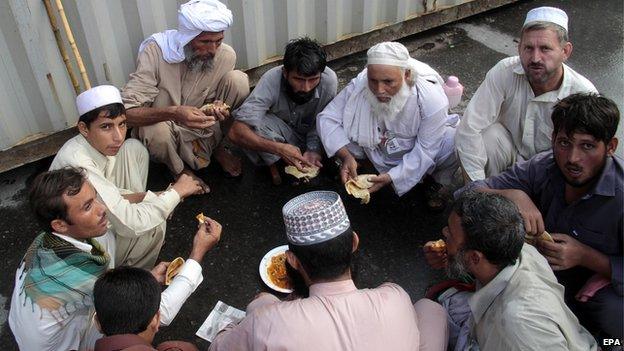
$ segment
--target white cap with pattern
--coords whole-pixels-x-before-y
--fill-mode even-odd
[[[523,28],[532,23],[537,22],[549,22],[560,26],[567,31],[568,29],[568,17],[565,11],[558,8],[545,6],[532,9],[528,12],[524,23]]]
[[[343,204],[340,197],[337,193],[330,191],[313,191],[298,196],[292,199],[285,204],[282,210],[286,231],[287,238],[289,242],[295,245],[310,245],[320,243],[331,239],[345,232],[350,226],[350,222]]]
[[[122,103],[122,100],[119,89],[111,85],[100,85],[85,91],[76,97],[76,104],[79,116],[103,106],[115,103]]]

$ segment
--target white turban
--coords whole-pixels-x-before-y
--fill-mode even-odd
[[[383,42],[375,45],[367,51],[367,65],[376,64],[394,66],[404,69],[410,70],[412,75],[412,79],[415,79],[417,75],[424,77],[429,80],[433,79],[442,85],[444,82],[438,73],[428,65],[411,57],[409,51],[403,44],[396,42]]]
[[[184,48],[190,41],[203,32],[221,32],[229,28],[233,22],[233,16],[231,11],[223,4],[216,0],[193,0],[181,5],[178,14],[178,30],[167,30],[163,32],[153,34],[142,42],[139,49],[139,54],[149,42],[154,41],[158,44],[162,51],[164,60],[169,63],[177,63],[181,62],[185,59]]]

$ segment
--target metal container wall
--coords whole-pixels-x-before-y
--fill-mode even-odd
[[[0,151],[46,135],[72,127],[77,122],[77,112],[74,105],[75,94],[59,51],[42,0],[0,0],[0,117]],[[316,0],[229,0],[224,2],[234,12],[234,25],[226,34],[225,42],[233,46],[238,55],[238,68],[245,69],[258,66],[278,58],[289,39],[307,35],[325,44],[332,43],[427,13],[464,3],[471,0]],[[138,46],[142,40],[154,32],[177,27],[177,8],[183,1],[157,0],[64,0],[63,5],[92,84],[97,85],[106,83],[121,87],[134,69]],[[62,28],[65,49],[70,56],[74,70],[79,77],[75,61]],[[435,3],[437,8],[426,8],[428,3]],[[54,13],[61,28],[58,12]]]

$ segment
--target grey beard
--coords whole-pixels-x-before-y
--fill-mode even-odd
[[[411,95],[411,89],[404,79],[401,88],[391,99],[387,104],[379,101],[370,89],[367,88],[365,94],[366,100],[371,104],[371,112],[379,121],[390,122],[394,120],[402,110]]]
[[[213,61],[213,57],[197,56],[188,45],[184,47],[185,57],[184,63],[185,62],[189,71],[196,72],[205,72],[212,69],[214,60]]]
[[[469,273],[464,261],[465,250],[463,248],[458,250],[454,256],[449,256],[448,264],[446,268],[446,272],[448,277],[456,279],[460,279],[465,277],[469,275]]]

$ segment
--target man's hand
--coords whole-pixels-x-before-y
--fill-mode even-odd
[[[343,184],[347,182],[350,179],[354,179],[358,176],[357,172],[358,164],[354,157],[349,154],[348,156],[342,159],[342,164],[340,168],[340,177]]]
[[[504,191],[503,195],[514,202],[518,206],[520,213],[524,219],[525,229],[527,234],[535,236],[535,235],[539,235],[544,232],[545,228],[542,216],[540,212],[529,196],[521,190],[510,189]]]
[[[176,122],[190,128],[203,129],[208,128],[212,126],[217,122],[214,116],[208,116],[199,109],[195,107],[191,106],[178,106],[175,111],[176,115]]]
[[[201,262],[206,252],[212,249],[217,244],[220,239],[222,231],[222,227],[220,223],[208,217],[206,217],[205,223],[199,225],[198,231],[197,231],[193,240],[193,247],[189,258],[199,262]]]
[[[201,194],[205,193],[204,189],[199,181],[188,174],[182,173],[172,187],[179,195],[181,199],[185,199],[187,197],[192,195]]]
[[[309,163],[319,168],[323,167],[322,166],[322,158],[321,154],[315,151],[308,151],[304,152],[303,157]]]
[[[152,269],[151,272],[152,274],[158,282],[161,285],[165,283],[166,276],[166,272],[167,268],[171,262],[163,262],[165,261],[161,262]]]
[[[551,234],[556,243],[540,240],[539,239],[537,244],[539,249],[544,255],[554,271],[569,269],[582,264],[584,257],[586,251],[589,247],[581,243],[569,235],[557,233]]]
[[[427,262],[432,268],[437,269],[443,269],[447,267],[448,263],[448,257],[446,249],[442,251],[436,251],[430,246],[426,244],[423,248],[425,258]]]
[[[216,100],[212,102],[212,108],[211,108],[206,111],[203,111],[209,116],[213,116],[220,121],[222,121],[230,117],[230,111],[229,107],[222,101],[220,100]]]
[[[304,171],[304,167],[310,167],[314,165],[307,161],[301,153],[300,149],[296,146],[285,143],[281,143],[279,146],[278,155],[289,165],[296,167],[299,171]]]
[[[384,173],[379,175],[369,177],[368,180],[373,183],[372,187],[368,189],[370,193],[373,193],[379,190],[393,181],[388,173]]]

